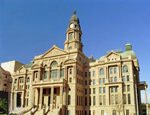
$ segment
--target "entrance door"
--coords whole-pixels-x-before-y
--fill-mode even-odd
[[[93,110],[93,115],[95,115],[95,110]]]
[[[53,99],[53,109],[56,108],[56,96],[54,96]]]
[[[21,107],[21,94],[19,93],[17,93],[17,107]]]

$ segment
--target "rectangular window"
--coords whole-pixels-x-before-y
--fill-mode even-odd
[[[87,106],[87,97],[85,97],[85,106]]]
[[[89,77],[91,77],[91,72],[89,72]]]
[[[91,85],[91,80],[89,80],[89,85]]]
[[[102,82],[100,77],[99,80],[99,84],[103,83]]]
[[[126,104],[126,94],[123,94],[123,103]]]
[[[91,104],[91,95],[89,98],[89,107]]]
[[[58,73],[56,68],[55,70],[51,70],[50,73],[50,78],[54,79],[53,78],[55,79],[56,78],[58,77]]]
[[[126,90],[126,85],[123,85],[123,92],[127,91]]]
[[[91,94],[91,89],[89,89],[89,94]]]
[[[131,81],[129,79],[129,74],[127,77],[127,81]]]
[[[101,110],[101,115],[104,115],[104,110]]]
[[[87,72],[85,72],[85,77],[87,77]]]
[[[47,79],[47,71],[44,71],[44,79]]]
[[[115,82],[117,82],[117,77],[115,77]]]
[[[106,97],[107,96],[103,95],[103,105],[106,105]]]
[[[72,104],[71,103],[71,95],[68,95],[68,105]]]
[[[101,106],[102,104],[102,96],[101,94],[99,98],[100,104]]]
[[[123,82],[125,82],[125,76],[123,76]]]
[[[64,69],[65,68],[61,69],[61,78],[65,77],[64,76]]]
[[[111,87],[111,92],[113,92],[113,87]]]
[[[118,87],[115,87],[115,92],[118,92]]]
[[[131,104],[130,94],[128,94],[128,104]]]
[[[99,92],[101,95],[102,91],[102,87],[99,88]]]
[[[87,85],[87,80],[85,80],[85,85]]]
[[[85,89],[85,94],[87,94],[87,89]]]
[[[96,99],[94,95],[93,98],[93,106],[95,106]]]
[[[126,115],[129,115],[129,110],[126,110]]]
[[[103,87],[103,93],[105,93],[105,87]]]
[[[105,78],[103,78],[103,83],[105,83]]]
[[[112,98],[111,103],[114,104],[114,95],[111,95]]]
[[[93,71],[93,77],[95,77],[95,71]]]
[[[113,110],[112,113],[112,115],[117,115],[116,112],[116,110]]]
[[[114,69],[114,74],[118,73],[117,72],[117,69],[115,67]]]
[[[127,91],[130,91],[130,85],[127,85]]]
[[[95,85],[95,79],[93,79],[93,85]]]
[[[93,94],[95,94],[95,88],[93,88]]]
[[[43,89],[43,94],[46,94],[46,89]]]
[[[113,82],[113,77],[111,77],[111,82]]]
[[[118,95],[115,95],[115,103],[118,104]]]

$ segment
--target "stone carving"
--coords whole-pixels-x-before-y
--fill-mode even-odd
[[[58,55],[67,54],[65,52],[55,48],[54,48],[50,50],[44,55],[42,56],[44,57],[49,57]]]

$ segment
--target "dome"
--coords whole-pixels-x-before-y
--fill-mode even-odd
[[[79,28],[80,30],[80,26],[79,19],[76,15],[76,11],[74,11],[72,17],[70,19],[69,24],[69,28],[71,24],[73,24],[75,28]]]
[[[134,51],[130,50],[129,51],[125,51],[125,52],[120,54],[122,58],[124,58],[130,55],[131,55],[131,59],[136,59],[136,55]]]
[[[105,56],[103,56],[99,58],[100,61],[104,61],[105,60]]]

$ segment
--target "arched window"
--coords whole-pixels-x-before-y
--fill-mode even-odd
[[[113,69],[111,67],[110,72],[110,74],[113,74]]]
[[[73,34],[71,32],[69,35],[69,39],[72,40],[73,38]]]
[[[50,66],[53,67],[58,65],[59,64],[55,61],[53,61]]]
[[[100,70],[100,75],[104,75],[104,69],[102,67]]]
[[[70,69],[70,74],[72,74],[72,69]]]
[[[71,45],[69,48],[70,49],[72,49]]]
[[[69,81],[72,82],[72,79],[71,76]]]
[[[47,65],[44,65],[44,72],[43,70],[44,79],[47,79],[47,73],[46,69]]]
[[[28,82],[30,82],[30,78],[28,76],[27,81]]]
[[[123,66],[123,73],[124,73],[128,72],[128,68],[125,64],[125,66]]]

